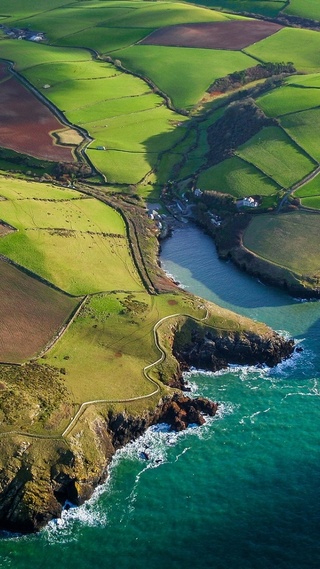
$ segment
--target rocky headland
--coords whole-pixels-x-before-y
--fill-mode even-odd
[[[66,500],[79,506],[92,495],[96,487],[107,479],[109,464],[116,450],[143,434],[149,426],[166,421],[176,431],[184,430],[190,423],[203,424],[206,416],[214,416],[219,404],[201,397],[195,398],[187,396],[176,388],[153,403],[143,403],[141,410],[133,413],[122,405],[88,407],[67,437],[33,436],[21,433],[2,435],[0,442],[0,528],[23,533],[38,531],[52,519],[60,517]],[[293,340],[286,340],[266,327],[263,333],[240,331],[218,331],[190,318],[183,318],[172,330],[171,345],[176,368],[175,384],[183,387],[183,371],[191,366],[215,371],[224,367],[230,363],[275,365],[292,354],[294,347]]]

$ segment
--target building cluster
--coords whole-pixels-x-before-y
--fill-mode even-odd
[[[258,207],[259,203],[253,197],[249,196],[250,197],[245,197],[242,199],[237,201],[237,206],[240,207],[249,207],[253,208]]]
[[[5,35],[11,39],[17,39],[21,40],[22,39],[35,42],[40,42],[45,40],[45,34],[42,32],[35,32],[31,30],[24,28],[10,28],[4,25],[0,25],[0,29],[5,33]]]

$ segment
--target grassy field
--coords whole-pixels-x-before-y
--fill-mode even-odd
[[[244,246],[262,258],[294,271],[301,275],[318,275],[320,278],[320,259],[319,244],[320,216],[316,214],[304,212],[294,212],[289,214],[275,215],[262,215],[253,218],[244,234]],[[277,245],[275,248],[275,241]]]
[[[246,54],[251,55],[265,62],[269,61],[276,62],[290,61],[293,62],[297,70],[309,73],[313,73],[320,70],[320,34],[315,31],[300,29],[288,28],[284,28],[268,38],[261,41],[243,50]]]
[[[83,198],[83,194],[74,190],[70,190],[66,188],[59,188],[47,183],[36,183],[21,179],[17,179],[6,177],[0,177],[0,196],[13,201],[29,199],[62,201]],[[1,208],[4,204],[2,201]]]
[[[197,186],[204,190],[215,190],[223,193],[227,193],[237,198],[258,194],[265,196],[272,195],[280,191],[280,186],[270,178],[266,176],[258,169],[254,166],[245,162],[238,157],[234,157],[223,162],[206,170],[201,173],[197,180]]]
[[[294,194],[294,196],[301,197],[311,197],[320,196],[320,175],[318,175],[312,180],[297,190]]]
[[[108,183],[127,184],[136,184],[142,180],[151,169],[155,166],[157,159],[157,155],[153,154],[148,154],[143,152],[137,153],[108,150],[107,152],[89,148],[87,151],[88,156],[100,171],[104,174],[105,178]]]
[[[242,70],[255,64],[250,57],[240,52],[204,49],[176,48],[160,46],[139,45],[117,52],[117,56],[121,61],[123,65],[152,80],[154,84],[169,96],[172,100],[174,105],[179,108],[190,108],[197,103],[211,83],[217,78],[224,76],[236,70]]]
[[[259,169],[281,186],[288,188],[296,182],[300,180],[313,170],[315,169],[316,165],[308,156],[304,154],[298,146],[278,127],[266,127],[238,149],[237,154],[242,158],[253,164]]]
[[[277,15],[286,5],[284,1],[278,0],[222,0],[203,0],[199,1],[202,5],[214,8],[219,10],[220,9],[228,11],[240,12],[240,11],[252,13],[259,14],[272,17]]]
[[[309,208],[316,209],[320,210],[320,195],[317,196],[302,198],[301,201],[302,206]]]
[[[159,358],[161,354],[155,345],[153,331],[155,325],[161,317],[180,312],[193,314],[201,318],[204,314],[204,309],[197,309],[193,299],[183,294],[152,297],[146,293],[134,294],[115,293],[110,295],[100,294],[91,298],[79,316],[56,346],[50,350],[44,361],[59,368],[64,367],[66,371],[65,377],[66,385],[77,404],[89,399],[124,399],[149,394],[156,388],[146,378],[143,373],[143,368]],[[157,379],[157,372],[151,374]]]
[[[318,20],[320,19],[320,6],[318,0],[290,0],[289,5],[285,8],[284,13],[286,13],[295,16],[299,16],[304,18],[308,18]]]
[[[316,107],[320,107],[320,94],[318,88],[307,88],[303,86],[299,87],[294,85],[287,85],[274,90],[258,98],[256,102],[260,108],[264,111],[267,116],[273,117],[277,117],[305,110],[311,109]]]
[[[117,289],[132,290],[141,290],[142,286],[130,254],[123,219],[115,210],[94,199],[72,199],[73,192],[39,184],[22,183],[20,191],[17,196],[16,189],[21,183],[13,180],[7,185],[3,179],[3,194],[7,199],[0,202],[0,215],[3,220],[20,230],[0,238],[0,252],[73,295],[77,295]],[[29,187],[32,197],[25,197]],[[80,194],[74,191],[74,197],[79,198]],[[70,195],[69,199],[61,198]]]
[[[320,162],[319,130],[320,126],[320,105],[319,108],[314,110],[309,110],[289,115],[281,118],[281,124],[292,138],[311,156],[318,162]],[[320,91],[319,93],[319,102],[320,100]]]
[[[0,340],[0,362],[18,363],[38,354],[42,348],[57,332],[69,316],[80,300],[69,297],[44,284],[4,261],[0,259],[0,309],[1,317]]]

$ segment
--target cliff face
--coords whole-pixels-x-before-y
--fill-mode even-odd
[[[190,340],[185,343],[181,343],[181,336],[184,332],[182,328],[176,336],[173,347],[173,351],[176,357],[180,362],[183,369],[187,369],[192,366],[201,369],[212,371],[217,371],[226,367],[230,364],[261,365],[265,364],[271,367],[275,366],[283,360],[288,358],[294,352],[294,341],[286,339],[271,331],[266,336],[260,336],[254,333],[244,332],[229,332],[221,333],[208,330],[204,331],[200,328],[192,330]]]
[[[60,517],[64,502],[68,500],[79,506],[91,496],[95,488],[107,478],[108,472],[107,467],[116,450],[144,433],[149,426],[161,422],[167,422],[176,430],[183,430],[191,423],[203,424],[205,420],[203,414],[214,416],[218,405],[203,398],[191,399],[180,394],[175,394],[160,400],[153,412],[146,412],[139,416],[132,416],[124,412],[120,413],[110,412],[105,417],[97,413],[83,419],[75,432],[68,441],[39,439],[20,436],[3,438],[0,443],[1,462],[0,479],[0,528],[11,531],[24,533],[38,531],[52,519]]]
[[[17,435],[5,435],[0,438],[0,528],[26,533],[39,530],[52,519],[61,515],[63,505],[67,499],[78,506],[91,496],[95,488],[108,477],[108,465],[117,449],[143,434],[148,427],[156,423],[168,422],[174,430],[184,430],[191,423],[204,424],[206,415],[214,416],[218,405],[202,397],[193,399],[175,391],[170,396],[163,397],[154,407],[133,416],[126,410],[117,411],[115,407],[99,411],[95,406],[88,407],[75,425],[70,435],[65,439]],[[256,332],[237,331],[231,332],[215,330],[202,322],[196,322],[188,317],[181,320],[179,327],[173,334],[173,353],[178,361],[176,379],[182,376],[182,371],[191,365],[215,371],[225,367],[230,363],[275,365],[294,351],[293,340],[286,340],[268,329],[260,335]]]

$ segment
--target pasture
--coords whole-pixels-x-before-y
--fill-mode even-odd
[[[250,195],[255,195],[268,196],[273,195],[280,191],[280,186],[271,178],[263,174],[264,173],[253,165],[246,162],[237,157],[232,157],[202,172],[197,179],[197,186],[204,190],[213,190],[224,193],[230,194],[236,198],[240,198]]]
[[[38,354],[45,344],[50,341],[66,321],[81,299],[71,298],[55,290],[3,260],[0,260],[0,312],[1,316],[0,339],[0,362],[20,363]]]
[[[203,308],[197,308],[198,301],[182,293],[175,295],[164,295],[152,297],[145,293],[128,294],[119,292],[111,294],[101,294],[91,297],[67,332],[46,356],[45,362],[58,368],[64,367],[66,371],[65,378],[66,386],[77,403],[92,399],[124,399],[146,395],[154,391],[156,387],[148,381],[143,373],[143,368],[159,358],[161,354],[155,344],[153,329],[160,318],[177,313],[186,313],[201,318],[204,314]],[[156,369],[149,372],[154,379],[159,379]]]
[[[315,31],[293,28],[284,28],[268,38],[261,41],[249,47],[244,49],[244,53],[251,55],[261,61],[266,62],[275,62],[292,61],[297,70],[309,73],[313,73],[320,70],[320,34]]]
[[[163,46],[144,45],[140,44],[117,52],[117,56],[125,67],[129,68],[143,76],[149,77],[158,88],[169,96],[176,108],[191,108],[196,104],[213,81],[228,74],[254,65],[252,58],[242,52],[207,49],[178,48]]]
[[[237,149],[237,155],[255,166],[278,184],[284,188],[288,188],[296,182],[302,179],[315,169],[316,163],[301,150],[289,137],[285,132],[278,127],[266,127],[244,144]]]
[[[262,215],[253,218],[244,233],[243,240],[245,247],[260,257],[270,262],[294,271],[301,275],[308,275],[320,277],[320,260],[319,245],[320,217],[317,213],[301,212],[293,212],[280,215]],[[275,248],[275,241],[277,245]]]
[[[67,196],[73,197],[73,192],[26,182],[22,183],[18,195],[17,190],[21,182],[11,181],[8,185],[3,181],[0,192],[6,199],[0,202],[0,218],[20,230],[9,234],[0,239],[0,252],[21,265],[52,283],[61,289],[73,295],[80,295],[117,289],[132,290],[142,290],[142,285],[130,253],[123,219],[117,212],[108,206],[92,198],[67,199]],[[74,197],[79,198],[80,194],[74,191]]]
[[[281,0],[211,0],[204,0],[200,3],[205,6],[211,7],[215,9],[220,9],[228,11],[241,12],[241,11],[245,12],[259,14],[274,17],[286,6],[286,2]]]
[[[289,84],[269,92],[258,98],[256,101],[258,105],[264,112],[267,116],[274,117],[280,117],[293,113],[318,107],[320,107],[320,94],[318,88],[309,88],[293,84]]]
[[[298,189],[294,194],[295,197],[303,198],[308,197],[313,197],[320,196],[320,174],[313,179]]]
[[[95,165],[103,174],[108,183],[121,184],[136,184],[142,180],[155,165],[157,161],[157,155],[140,152],[135,153],[131,152],[112,150],[104,151],[93,149],[89,147],[87,153],[89,157]]]
[[[291,114],[281,118],[281,124],[292,138],[313,158],[320,163],[319,130],[320,126],[320,104],[317,109],[309,110],[293,114]],[[318,99],[320,103],[320,92],[318,91]]]
[[[299,16],[304,18],[308,18],[316,20],[320,20],[320,6],[318,0],[290,0],[289,5],[285,8],[284,13],[286,13],[295,16]]]

